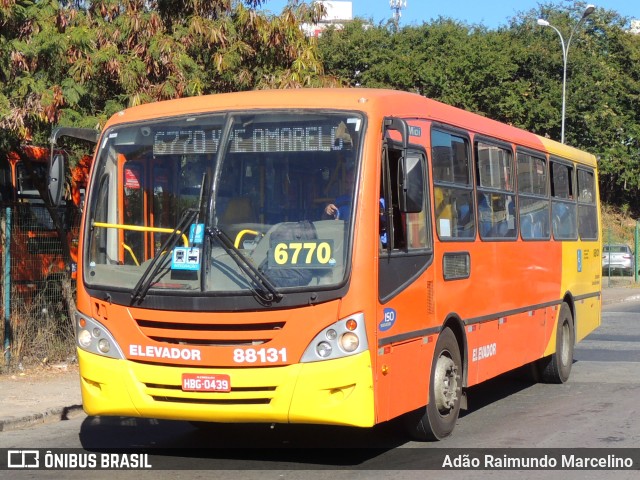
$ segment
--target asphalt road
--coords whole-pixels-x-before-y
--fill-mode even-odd
[[[640,302],[627,302],[604,307],[602,326],[576,347],[574,363],[570,381],[562,386],[534,383],[526,370],[510,373],[473,388],[469,393],[469,409],[461,415],[452,437],[440,442],[425,444],[407,441],[397,423],[391,422],[372,429],[357,429],[315,426],[275,426],[261,425],[217,426],[201,430],[188,423],[124,418],[104,418],[80,416],[67,421],[0,433],[0,448],[83,448],[90,452],[103,452],[110,448],[127,448],[142,452],[151,447],[161,454],[152,455],[155,466],[164,468],[189,467],[201,470],[135,472],[136,478],[172,479],[177,478],[326,478],[329,470],[347,470],[350,478],[469,478],[470,471],[444,471],[418,472],[440,461],[445,453],[454,454],[480,448],[531,448],[556,450],[566,448],[639,449],[640,439]],[[638,471],[526,471],[518,474],[519,478],[557,478],[559,474],[568,479],[638,478]],[[12,472],[11,478],[61,478],[61,472],[39,471],[32,472]],[[473,472],[473,478],[513,478],[515,472],[482,470]],[[91,473],[90,478],[125,478],[133,472],[103,471]],[[62,478],[87,478],[87,472],[65,472]]]

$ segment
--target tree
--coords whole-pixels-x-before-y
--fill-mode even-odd
[[[335,78],[324,76],[314,41],[305,37],[299,27],[301,21],[316,21],[323,12],[321,4],[309,5],[294,0],[278,16],[268,16],[255,10],[264,0],[188,0],[182,3],[163,0],[98,0],[76,1],[34,0],[4,0],[0,5],[0,74],[2,78],[0,105],[2,137],[45,142],[53,124],[93,127],[102,126],[108,117],[126,107],[159,100],[211,93],[271,87],[279,88],[336,84]]]
[[[554,31],[537,25],[537,18],[545,18],[565,33],[565,40],[585,9],[585,2],[564,2],[560,4],[544,4],[514,17],[507,26],[491,31],[480,25],[472,26],[443,17],[419,26],[405,26],[396,33],[384,27],[357,20],[341,29],[330,30],[320,38],[319,45],[326,71],[347,78],[352,86],[383,87],[412,91],[519,127],[559,141],[561,129],[563,59],[559,38]],[[628,20],[613,11],[598,8],[577,30],[571,42],[568,67],[565,131],[566,143],[594,153],[600,160],[602,199],[616,203],[628,203],[640,211],[640,198],[635,194],[640,185],[640,36],[628,32]]]

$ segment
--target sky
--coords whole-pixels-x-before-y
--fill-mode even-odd
[[[541,3],[549,3],[545,0],[483,0],[451,0],[447,1],[421,0],[406,0],[407,6],[402,11],[400,26],[413,24],[420,25],[424,22],[428,22],[441,16],[455,19],[471,25],[480,24],[492,29],[507,25],[510,19],[521,12],[526,12],[537,7]],[[373,18],[375,24],[391,18],[393,13],[389,5],[389,0],[352,0],[353,16],[363,17],[367,19]],[[626,17],[640,19],[640,0],[592,0],[591,2],[597,7],[615,11]],[[287,3],[287,0],[267,0],[263,8],[278,14]],[[560,0],[551,0],[551,3],[560,4]]]

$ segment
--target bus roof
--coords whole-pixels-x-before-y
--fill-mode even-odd
[[[255,109],[282,109],[297,108],[354,110],[361,111],[371,116],[399,116],[405,118],[423,118],[461,128],[483,135],[500,139],[557,156],[574,160],[595,167],[597,159],[593,155],[513,126],[430,99],[414,93],[384,89],[334,88],[310,89],[260,90],[193,97],[150,103],[130,108],[113,115],[104,128],[118,124],[179,115],[196,114],[215,111]]]

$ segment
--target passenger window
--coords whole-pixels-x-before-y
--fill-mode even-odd
[[[588,240],[598,240],[598,223],[596,201],[596,196],[594,176],[594,172],[581,169],[577,171],[578,191],[578,225],[580,238]]]
[[[515,239],[517,235],[515,217],[515,199],[513,181],[513,171],[512,152],[508,149],[481,142],[476,142],[476,153],[478,184],[478,222],[481,239],[501,239],[510,238]]]
[[[547,191],[547,168],[546,159],[518,151],[517,158],[517,169],[520,231],[523,239],[550,239],[549,202]]]
[[[431,136],[433,165],[435,214],[436,218],[436,230],[440,240],[473,239],[476,233],[475,222],[475,206],[473,198],[473,188],[470,171],[470,156],[469,141],[463,137],[434,129]]]
[[[577,209],[574,192],[574,166],[553,161],[550,163],[551,169],[552,220],[552,226],[554,238],[560,240],[574,240],[578,238],[577,215]]]

